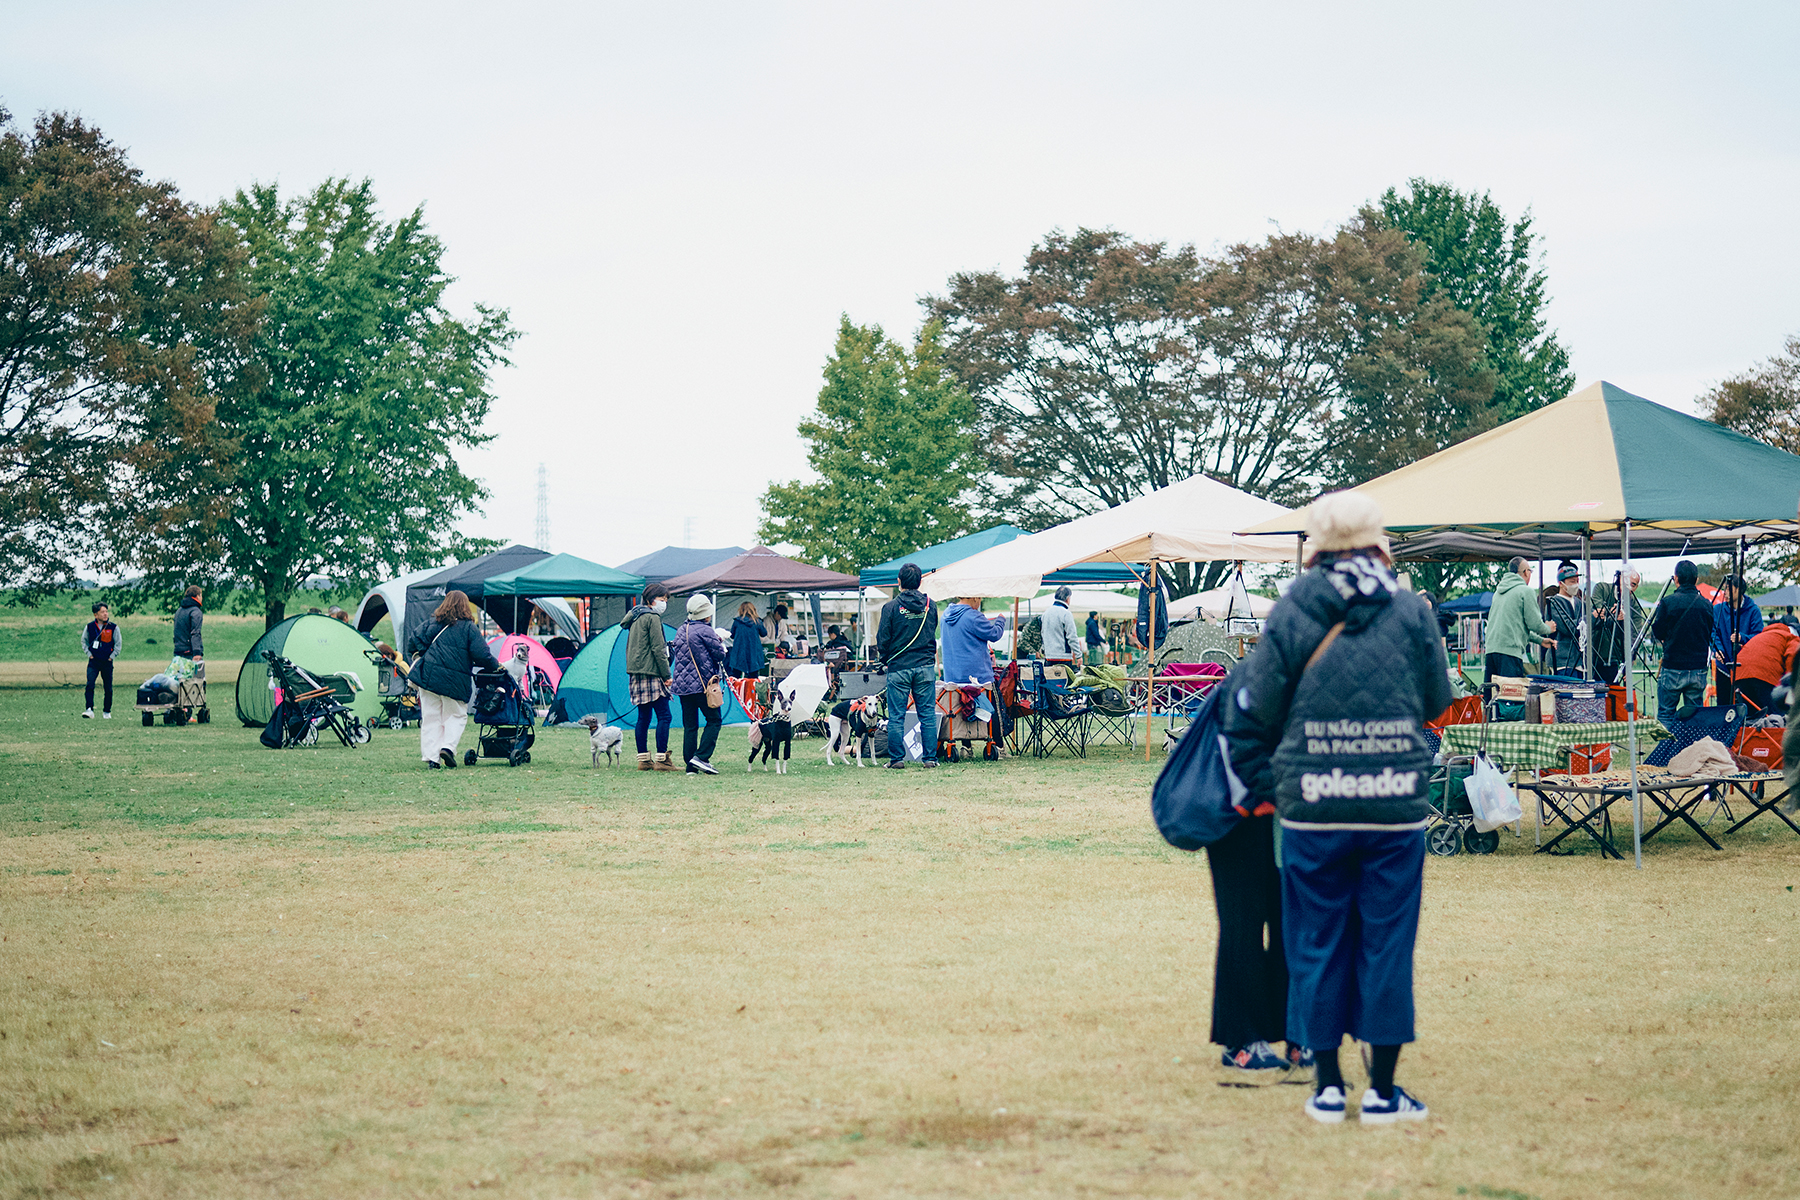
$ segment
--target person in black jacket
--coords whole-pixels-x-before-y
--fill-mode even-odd
[[[1714,621],[1712,605],[1697,589],[1698,567],[1690,560],[1681,560],[1675,570],[1676,589],[1660,600],[1651,620],[1651,635],[1664,646],[1663,665],[1658,677],[1658,721],[1667,726],[1673,719],[1689,720],[1703,702]]]
[[[455,769],[456,749],[467,723],[468,709],[474,690],[472,675],[477,667],[498,671],[500,665],[478,632],[469,598],[460,590],[450,590],[433,614],[433,620],[418,631],[407,646],[413,660],[409,678],[419,689],[421,750],[424,761],[433,769]]]
[[[93,620],[86,626],[83,636],[83,645],[87,658],[84,718],[91,719],[94,715],[94,698],[96,679],[104,681],[102,718],[110,720],[113,697],[113,671],[118,642],[118,626],[111,621],[109,608],[104,602],[92,605]]]
[[[938,612],[934,602],[919,591],[923,571],[914,563],[906,563],[897,574],[901,591],[881,608],[876,645],[876,657],[887,665],[888,768],[899,769],[905,766],[904,724],[909,699],[918,713],[923,754],[922,767],[935,767],[937,720],[936,697],[936,651]]]
[[[1420,907],[1428,781],[1433,761],[1422,728],[1451,702],[1446,654],[1432,613],[1419,597],[1399,588],[1387,552],[1380,509],[1372,499],[1352,491],[1324,495],[1308,508],[1307,533],[1315,552],[1310,566],[1271,613],[1260,643],[1222,701],[1230,761],[1256,807],[1272,805],[1281,819],[1283,936],[1289,980],[1286,1036],[1316,1055],[1316,1085],[1304,1108],[1314,1120],[1342,1122],[1347,1102],[1337,1053],[1346,1033],[1372,1047],[1371,1085],[1362,1096],[1360,1120],[1367,1125],[1425,1118],[1428,1109],[1392,1082],[1400,1048],[1415,1038],[1412,969]]]

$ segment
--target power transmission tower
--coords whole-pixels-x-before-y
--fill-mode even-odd
[[[535,548],[549,552],[550,528],[546,465],[540,462],[537,474],[537,504],[535,530]]]

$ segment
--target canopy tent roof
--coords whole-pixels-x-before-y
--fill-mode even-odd
[[[446,568],[432,567],[407,573],[377,585],[364,596],[353,617],[355,628],[366,634],[373,630],[384,616],[393,615],[396,640],[405,638],[403,615],[406,609],[408,587],[442,573]],[[534,601],[552,620],[562,635],[580,640],[582,635],[580,622],[573,610],[559,598],[543,597]]]
[[[841,574],[782,556],[760,544],[750,550],[723,561],[664,581],[672,595],[718,591],[747,592],[814,592],[855,589],[859,582],[856,576]]]
[[[1458,614],[1488,613],[1491,609],[1494,596],[1493,591],[1483,591],[1443,601],[1439,606],[1442,611]]]
[[[1124,563],[1233,560],[1264,562],[1292,561],[1296,547],[1292,537],[1246,537],[1231,532],[1286,513],[1284,508],[1199,474],[1134,500],[1031,535],[1020,537],[930,573],[924,589],[937,600],[957,596],[1035,596],[1047,575],[1078,563]]]
[[[1230,584],[1173,600],[1168,605],[1168,616],[1171,621],[1189,619],[1202,615],[1217,621],[1229,617],[1265,618],[1273,609],[1276,602],[1266,597],[1250,593],[1240,586]]]
[[[646,583],[643,577],[610,568],[570,554],[559,553],[489,578],[484,583],[485,594],[527,597],[561,596],[638,595]]]
[[[744,553],[744,548],[736,546],[708,549],[666,546],[661,549],[639,557],[619,566],[618,571],[642,577],[647,582],[665,582],[669,579],[703,569]]]
[[[485,589],[486,580],[550,557],[546,551],[516,544],[450,567],[409,585],[406,590],[406,619],[402,637],[408,641],[428,621],[430,614],[448,591],[459,590],[465,593],[476,607],[486,610],[504,632],[514,632],[524,613],[516,613],[513,596],[489,598]],[[405,654],[406,645],[404,640],[398,648]]]
[[[1793,534],[1800,487],[1800,458],[1698,418],[1675,411],[1603,382],[1353,489],[1378,500],[1400,558],[1580,556],[1582,532],[1592,535],[1591,552],[1613,556],[1622,524],[1631,521],[1633,557],[1678,552],[1690,536],[1698,546],[1722,549],[1741,536],[1754,541]],[[1251,534],[1294,534],[1305,527],[1305,508],[1240,528]],[[1435,537],[1439,554],[1424,553]]]
[[[1761,608],[1800,606],[1800,586],[1789,584],[1754,598],[1756,604]]]
[[[1066,604],[1079,625],[1086,620],[1087,615],[1091,610],[1103,617],[1118,617],[1135,616],[1137,609],[1137,596],[1101,590],[1074,589]],[[1021,621],[1047,612],[1054,604],[1054,593],[1047,593],[1037,597],[1020,601],[1018,609]]]
[[[921,549],[891,561],[862,569],[859,574],[862,585],[890,587],[897,585],[899,568],[910,561],[927,573],[960,561],[989,548],[1029,535],[1028,531],[1009,524],[1003,524]],[[1129,567],[1121,564],[1080,564],[1045,575],[1044,583],[1052,585],[1068,584],[1072,585],[1135,582],[1136,576]]]

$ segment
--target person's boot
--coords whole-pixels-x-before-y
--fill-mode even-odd
[[[643,771],[648,771],[653,769],[652,762],[652,756],[646,752],[640,752],[637,754],[638,770]]]
[[[672,772],[676,769],[672,761],[670,751],[661,751],[656,754],[653,765],[654,770]]]

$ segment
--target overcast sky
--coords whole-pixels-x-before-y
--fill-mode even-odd
[[[794,424],[812,405],[840,313],[910,336],[923,297],[960,269],[1014,270],[1047,230],[1093,226],[1210,249],[1284,229],[1322,233],[1389,186],[1418,175],[1488,192],[1508,214],[1533,211],[1554,298],[1549,313],[1583,384],[1601,379],[1682,409],[1715,381],[1773,353],[1800,327],[1800,5],[1018,3],[691,4],[101,3],[7,1],[0,50],[0,100],[23,120],[42,110],[75,110],[126,146],[142,169],[208,201],[260,180],[297,192],[333,175],[371,178],[390,218],[419,205],[448,248],[453,307],[507,306],[523,334],[489,423],[496,440],[466,459],[495,494],[470,532],[531,542],[537,464],[548,464],[552,548],[615,564],[668,543],[697,545],[752,544],[762,489],[805,472]],[[1543,453],[1580,470],[1579,448],[1543,446]]]

